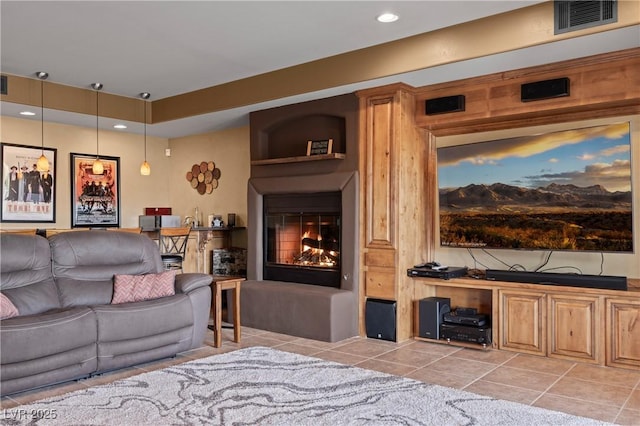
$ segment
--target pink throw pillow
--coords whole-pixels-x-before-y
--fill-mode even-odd
[[[13,317],[20,315],[19,314],[18,310],[8,297],[1,293],[0,294],[0,319],[5,319]]]
[[[157,274],[135,275],[115,275],[114,280],[114,288],[112,304],[117,304],[147,300],[174,295],[175,293],[174,285],[176,270],[170,270]]]

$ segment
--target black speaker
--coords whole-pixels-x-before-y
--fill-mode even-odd
[[[453,96],[443,97],[439,98],[429,99],[425,101],[425,114],[430,115],[445,113],[464,111],[465,109],[465,95],[455,95]]]
[[[0,93],[4,95],[8,95],[7,76],[2,75],[4,76],[0,76]]]
[[[373,299],[367,299],[365,306],[365,324],[367,337],[391,341],[396,341],[396,302],[392,301]]]
[[[419,312],[419,337],[422,337],[434,339],[440,339],[440,326],[443,321],[444,314],[450,312],[450,299],[441,297],[429,297],[431,298],[420,299],[418,308]]]
[[[570,90],[569,78],[565,77],[561,78],[542,81],[523,84],[521,86],[521,101],[526,102],[558,97],[569,96]]]

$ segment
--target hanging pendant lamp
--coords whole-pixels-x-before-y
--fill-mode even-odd
[[[99,96],[99,92],[103,87],[102,83],[94,83],[90,86],[96,91],[96,158],[92,165],[92,173],[95,175],[102,175],[104,172],[104,166],[102,162],[99,157]]]
[[[147,136],[146,132],[147,122],[147,116],[146,114],[147,106],[146,102],[143,102],[144,106],[144,160],[140,167],[140,175],[147,176],[151,174],[151,169],[149,164],[146,159],[147,149]],[[141,92],[140,96],[143,100],[150,99],[150,93],[146,92]]]
[[[44,154],[44,82],[49,76],[47,72],[41,71],[36,72],[36,76],[41,82],[41,155],[38,159],[36,163],[36,167],[39,172],[48,172],[50,167],[49,161]]]

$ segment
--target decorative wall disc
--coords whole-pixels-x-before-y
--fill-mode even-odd
[[[193,164],[190,170],[186,172],[186,179],[190,184],[192,188],[196,190],[200,194],[210,194],[218,187],[221,174],[220,169],[216,167],[215,161],[203,161],[197,164]]]

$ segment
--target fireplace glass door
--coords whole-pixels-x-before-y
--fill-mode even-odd
[[[341,232],[340,193],[319,193],[317,194],[299,194],[270,196],[265,199],[265,264],[264,279],[330,286],[340,288],[340,238]]]

